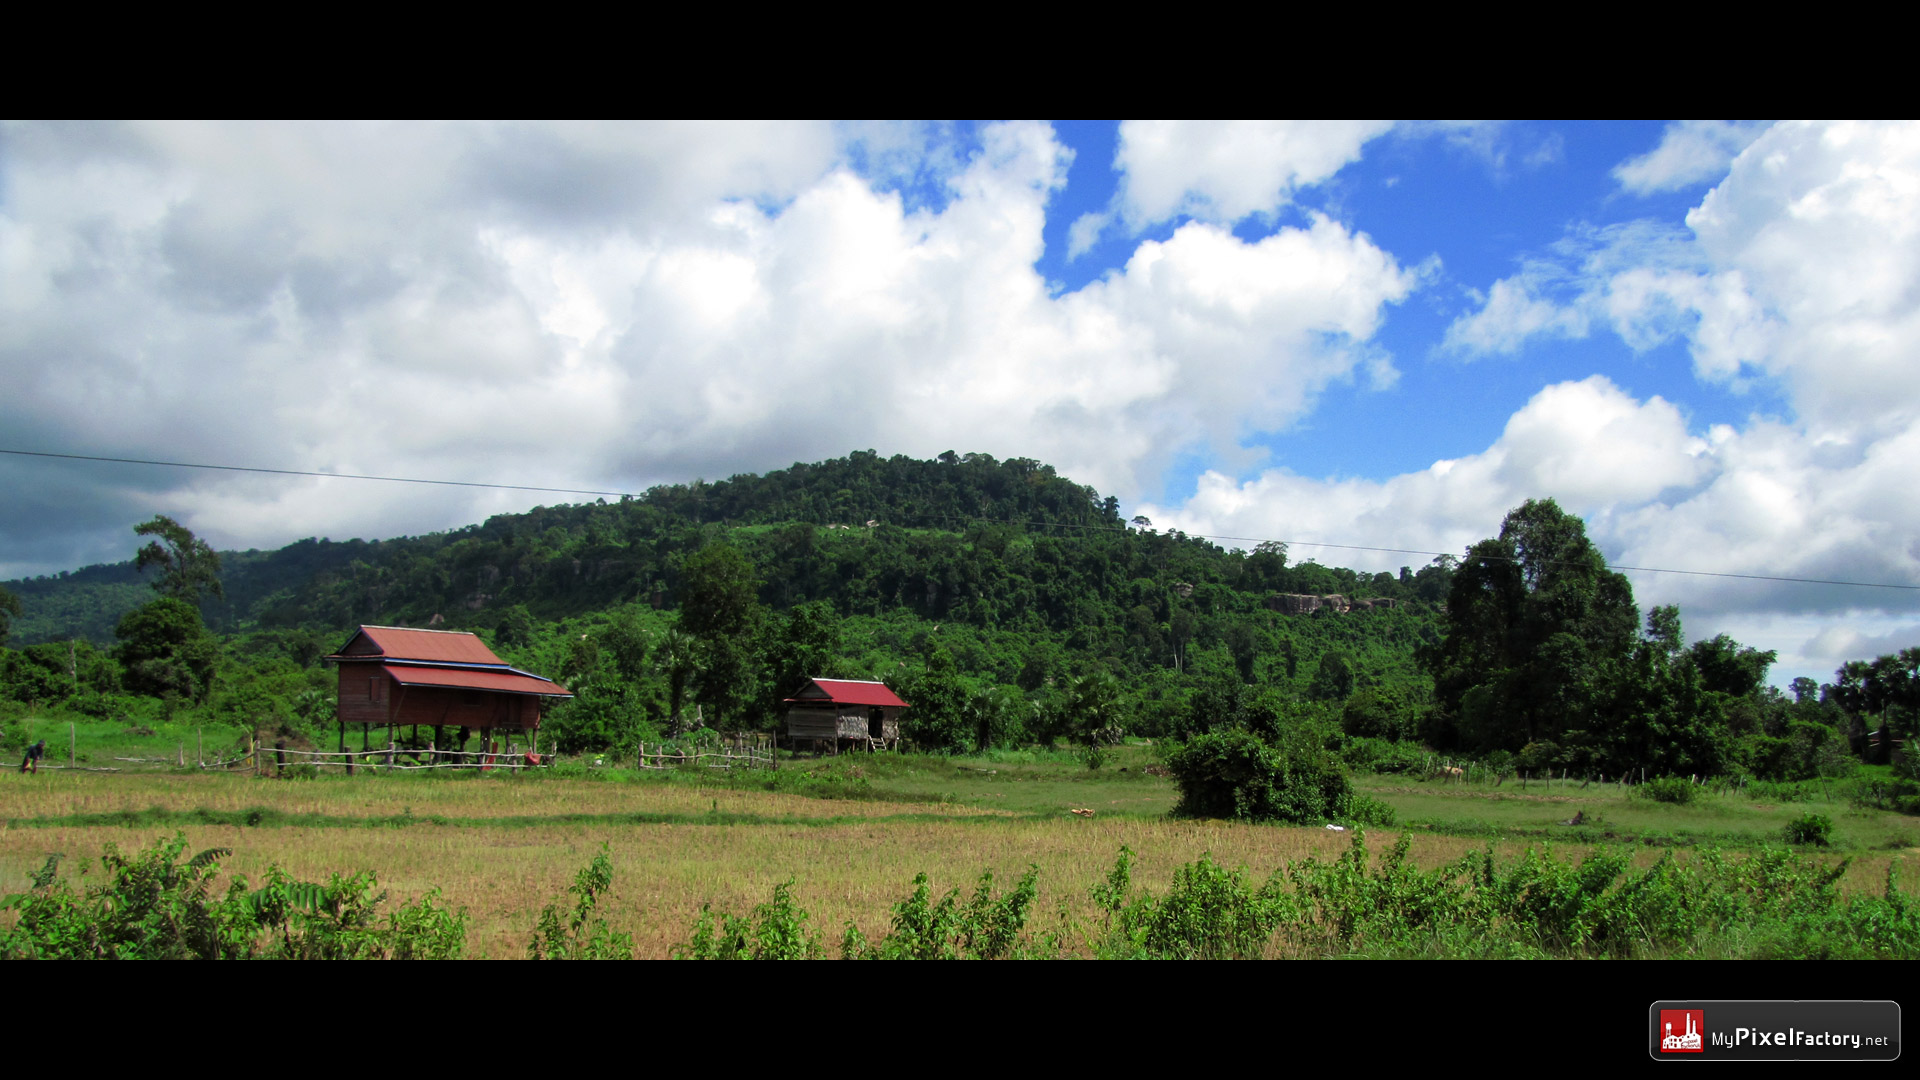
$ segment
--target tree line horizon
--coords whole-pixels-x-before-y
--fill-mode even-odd
[[[1609,569],[1579,519],[1543,498],[1509,512],[1497,536],[1397,575],[1290,561],[1284,543],[1243,550],[1119,517],[1118,503],[1032,459],[950,453],[926,461],[866,453],[767,473],[653,488],[639,498],[537,508],[444,533],[379,541],[304,540],[270,552],[217,553],[165,515],[139,525],[135,560],[0,588],[0,704],[133,719],[190,713],[241,726],[309,729],[332,712],[330,675],[317,662],[360,623],[476,631],[509,662],[559,679],[577,694],[548,719],[562,750],[613,750],[695,729],[776,728],[780,702],[807,677],[881,678],[912,704],[903,732],[920,747],[950,751],[1065,739],[1092,752],[1128,735],[1184,741],[1235,730],[1277,743],[1302,739],[1355,765],[1413,747],[1580,774],[1819,776],[1860,758],[1866,730],[1911,737],[1920,696],[1920,649],[1842,665],[1829,685],[1798,678],[1787,695],[1764,681],[1775,657],[1722,635],[1687,644],[1677,607],[1638,608],[1625,577]],[[1285,593],[1395,599],[1396,605],[1366,612],[1283,615],[1268,600]],[[54,618],[84,632],[7,648],[7,630],[39,636]]]

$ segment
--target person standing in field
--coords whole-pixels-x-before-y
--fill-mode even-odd
[[[44,757],[45,749],[45,740],[40,740],[28,747],[20,767],[21,773],[37,773],[38,762]]]

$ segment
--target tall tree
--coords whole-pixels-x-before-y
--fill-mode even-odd
[[[121,643],[116,653],[123,667],[126,686],[131,692],[163,697],[170,694],[195,703],[206,701],[211,688],[218,646],[205,629],[198,611],[191,603],[176,597],[162,597],[122,617],[115,631]]]
[[[22,604],[18,597],[3,587],[0,587],[0,646],[4,646],[9,636],[11,619],[22,614]]]
[[[708,723],[717,728],[735,721],[743,703],[751,697],[754,672],[751,662],[753,647],[764,612],[757,598],[760,583],[751,560],[729,543],[709,543],[687,559],[682,568],[680,626],[702,643],[701,669],[696,690],[698,700],[713,711]]]
[[[150,584],[161,596],[179,599],[191,604],[198,604],[204,595],[224,600],[224,592],[219,578],[220,558],[205,541],[198,539],[191,531],[165,515],[158,515],[153,519],[135,527],[136,535],[159,537],[139,550],[136,559],[136,569],[143,571],[152,565],[162,568],[159,575]]]
[[[1422,661],[1433,676],[1442,723],[1435,735],[1451,735],[1472,748],[1517,750],[1534,741],[1559,740],[1568,726],[1585,727],[1605,664],[1625,657],[1634,644],[1639,620],[1627,579],[1607,569],[1603,558],[1586,537],[1583,522],[1548,500],[1531,500],[1505,517],[1499,537],[1475,544],[1453,574],[1447,596],[1447,634],[1438,645],[1422,648]]]

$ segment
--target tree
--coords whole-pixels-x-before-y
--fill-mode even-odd
[[[0,646],[4,646],[10,634],[11,619],[22,614],[22,605],[18,597],[3,587],[0,587]]]
[[[224,600],[224,593],[219,579],[220,557],[206,542],[195,537],[192,532],[165,515],[157,515],[154,519],[135,527],[136,535],[160,537],[138,550],[135,567],[142,572],[150,566],[159,566],[162,572],[150,584],[161,596],[179,599],[197,605],[205,595]]]
[[[1335,651],[1323,654],[1307,692],[1308,698],[1318,701],[1342,702],[1353,692],[1355,679],[1350,664],[1343,654]]]
[[[1227,647],[1242,681],[1250,684],[1255,682],[1256,667],[1260,651],[1260,641],[1254,629],[1243,620],[1229,626],[1225,636]]]
[[[1484,751],[1517,751],[1536,741],[1563,743],[1566,729],[1589,727],[1594,699],[1607,664],[1624,659],[1635,644],[1639,619],[1628,580],[1607,569],[1603,557],[1586,538],[1583,522],[1548,500],[1530,500],[1506,516],[1499,537],[1475,544],[1452,575],[1447,596],[1446,635],[1438,645],[1421,648],[1421,661],[1434,678],[1440,723],[1431,734]]]
[[[1712,638],[1696,642],[1688,653],[1699,672],[1706,689],[1738,697],[1754,693],[1764,682],[1767,672],[1778,655],[1772,650],[1764,652],[1742,645],[1724,633]]]
[[[1120,683],[1110,672],[1102,669],[1072,678],[1065,684],[1061,708],[1065,727],[1071,739],[1091,748],[1118,744],[1123,738],[1126,728],[1125,708]]]
[[[183,598],[163,597],[123,616],[114,632],[121,642],[118,653],[128,691],[155,696],[173,695],[197,703],[205,701],[211,688],[217,651],[214,639],[205,629],[198,610]]]
[[[682,568],[680,626],[702,643],[702,663],[696,691],[698,700],[712,710],[711,726],[718,727],[737,714],[742,704],[751,696],[753,643],[764,612],[757,599],[759,583],[752,561],[729,543],[709,543],[687,559]]]

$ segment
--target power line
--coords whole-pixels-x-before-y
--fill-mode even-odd
[[[642,498],[641,494],[630,492],[381,476],[243,466],[219,465],[46,452],[0,448],[0,454],[44,458],[292,476],[302,476],[564,494]],[[1630,566],[1607,564],[1610,570],[1758,581],[1920,591],[1920,585],[1803,578],[1799,577]],[[1456,557],[1453,553],[1414,549],[1197,533],[1182,533],[1203,539],[1253,544],[1278,543],[1291,547],[1313,547],[1385,553]],[[1068,528],[1106,532],[1127,532],[1125,525],[1117,528],[1069,523],[929,515],[926,520],[973,521],[1051,528]]]
[[[159,466],[221,471],[379,481],[403,483],[603,496],[638,497],[634,493],[504,484],[380,476],[313,471],[191,463],[4,449],[0,449],[0,454],[86,461]]]
[[[1616,571],[1629,571],[1777,582],[1884,588],[1920,591],[1920,585],[1860,582],[1826,579],[1813,579],[1774,575],[1762,575],[1630,566],[1609,563],[1606,568]],[[1182,535],[1214,540],[1248,543],[1277,543],[1290,547],[1317,547],[1348,550],[1461,558],[1448,552],[1310,541],[1282,540],[1213,534],[1183,532]],[[980,520],[1003,524],[1016,524],[1042,527],[1073,528],[1111,532],[1127,530],[1076,524],[978,518],[956,519],[949,520]],[[1520,560],[1493,556],[1480,555],[1471,557],[1516,562]]]

